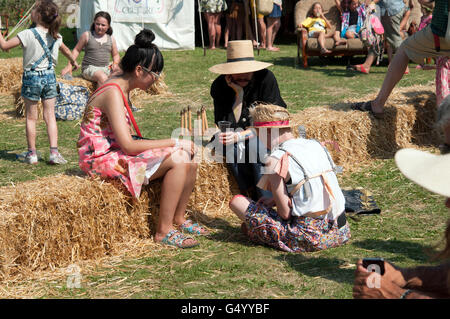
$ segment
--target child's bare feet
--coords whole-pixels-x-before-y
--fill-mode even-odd
[[[347,44],[347,40],[343,39],[341,39],[335,42],[335,46],[337,46]]]
[[[323,54],[330,54],[331,52],[332,51],[325,49],[327,48],[321,48],[320,53]]]

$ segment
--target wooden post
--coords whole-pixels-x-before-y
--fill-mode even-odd
[[[192,107],[188,106],[188,122],[189,134],[192,134],[192,121],[191,108]]]

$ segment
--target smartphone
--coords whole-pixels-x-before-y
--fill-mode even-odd
[[[364,258],[362,262],[363,263],[363,267],[367,269],[370,267],[373,272],[379,270],[380,275],[383,275],[385,271],[384,264],[384,258]]]

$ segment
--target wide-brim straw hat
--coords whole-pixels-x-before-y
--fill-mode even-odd
[[[405,148],[397,152],[395,156],[395,161],[398,167],[405,177],[406,177],[417,184],[432,192],[450,198],[450,154],[442,155],[436,155],[418,150]]]
[[[286,108],[277,105],[267,104],[259,104],[249,110],[252,121],[253,122],[251,128],[290,128],[290,115]]]
[[[219,74],[237,74],[255,72],[266,68],[272,65],[271,63],[262,62],[254,60],[254,54],[252,42],[251,40],[241,40],[237,41],[232,41],[228,42],[227,51],[227,62],[225,63],[215,65],[209,68],[209,71]]]

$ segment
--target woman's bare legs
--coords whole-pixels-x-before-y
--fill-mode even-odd
[[[160,242],[171,230],[175,229],[174,224],[182,224],[185,220],[185,213],[189,198],[194,186],[197,169],[197,164],[191,162],[189,156],[185,151],[179,150],[164,160],[161,165],[152,177],[151,180],[162,178],[160,210],[157,228],[154,239],[156,242]],[[186,245],[190,245],[197,242],[191,238],[185,241]]]
[[[257,19],[259,35],[259,38],[261,42],[260,48],[266,48],[266,25],[264,19],[264,17]]]
[[[205,19],[207,22],[208,28],[209,44],[209,48],[211,49],[215,49],[216,37],[216,32],[214,20],[214,17],[212,13],[204,12]]]
[[[372,102],[372,108],[373,112],[378,113],[382,113],[385,104],[388,98],[396,84],[400,81],[403,76],[408,65],[409,59],[404,50],[402,45],[397,51],[393,58],[392,62],[390,63],[381,88],[376,98]]]
[[[273,46],[276,35],[280,27],[280,18],[275,18],[267,17],[266,39],[266,49],[269,51],[279,51],[279,48]]]
[[[221,38],[222,28],[220,23],[221,15],[223,14],[219,13],[214,13],[213,15],[214,19],[215,35],[215,47],[220,47],[220,42]]]

